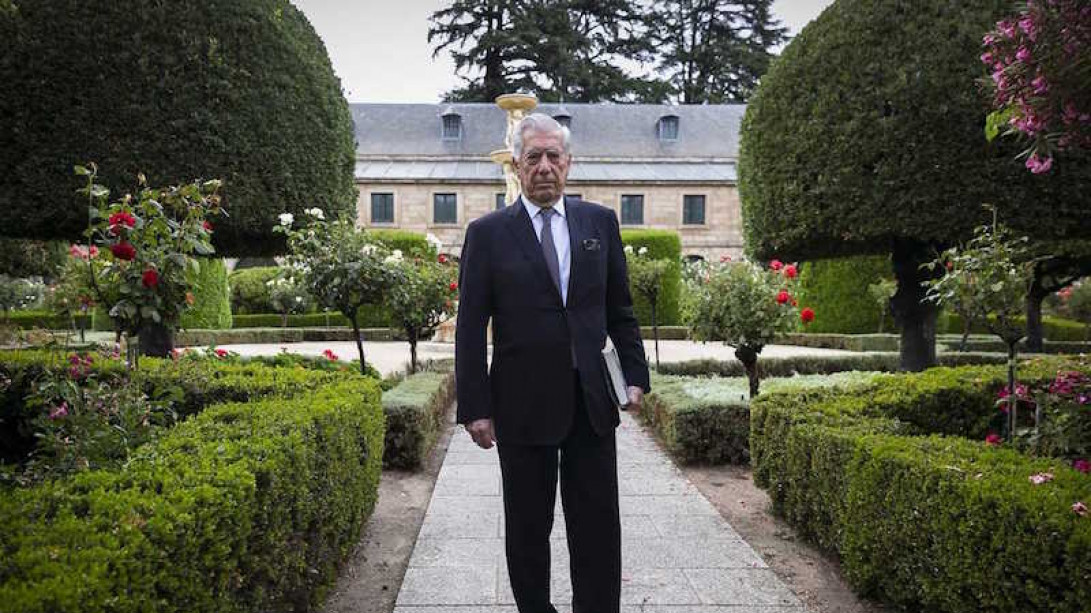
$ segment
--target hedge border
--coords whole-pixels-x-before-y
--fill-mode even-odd
[[[995,413],[995,393],[1006,381],[1005,367],[936,368],[923,373],[879,376],[870,387],[851,391],[816,390],[776,393],[758,398],[751,407],[751,450],[755,482],[769,492],[774,511],[823,548],[840,556],[847,579],[860,592],[906,609],[957,612],[1086,611],[1091,598],[1091,522],[1072,512],[1073,501],[1091,499],[1091,480],[1058,460],[1029,458],[1010,449],[991,449],[980,440]],[[1049,382],[1060,368],[1091,371],[1091,362],[1074,363],[1054,358],[1033,360],[1022,368],[1021,382]],[[1056,476],[1048,485],[1034,486],[1027,477],[1048,470]]]
[[[15,490],[0,499],[0,599],[12,613],[56,611],[289,611],[309,608],[317,604],[355,543],[375,503],[381,467],[384,425],[378,382],[363,377],[296,369],[271,369],[259,366],[219,365],[214,370],[226,374],[212,379],[223,386],[234,377],[243,386],[265,374],[282,379],[271,386],[277,393],[251,402],[211,405],[163,434],[157,441],[136,450],[133,460],[118,471],[91,471],[31,488]],[[326,381],[309,394],[299,381]],[[141,362],[154,372],[157,360]],[[14,360],[28,367],[34,359]]]
[[[435,443],[446,421],[448,409],[454,401],[455,388],[453,372],[419,372],[405,378],[395,387],[383,396],[382,403],[387,422],[384,458],[384,468],[415,469],[421,467]]]

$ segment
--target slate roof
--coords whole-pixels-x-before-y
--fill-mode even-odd
[[[578,161],[572,172],[582,163],[579,158],[628,158],[653,159],[656,166],[671,159],[686,162],[736,159],[738,152],[738,136],[745,105],[697,105],[591,104],[565,103],[562,108],[571,116],[572,146]],[[430,157],[481,158],[502,147],[506,124],[505,113],[492,103],[414,104],[357,103],[349,105],[355,126],[358,156],[365,159],[380,157]],[[441,138],[441,115],[451,109],[462,117],[462,139],[447,142]],[[677,141],[659,141],[656,122],[666,114],[679,117],[679,132]],[[541,104],[535,111],[556,115],[562,104]],[[684,172],[698,172],[695,167]]]

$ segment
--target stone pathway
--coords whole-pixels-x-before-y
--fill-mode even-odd
[[[623,540],[622,613],[806,613],[802,605],[746,542],[720,517],[710,502],[689,482],[632,417],[623,412],[618,434],[620,504]],[[460,427],[450,445],[396,602],[395,613],[516,613],[504,561],[501,477],[495,449],[481,450]],[[552,598],[560,613],[570,612],[571,592],[563,516],[558,492],[555,524],[552,536]]]

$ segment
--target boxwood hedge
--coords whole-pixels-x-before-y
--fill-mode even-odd
[[[246,402],[217,403],[167,431],[160,439],[136,450],[133,459],[120,470],[86,472],[35,487],[5,491],[0,500],[0,599],[12,613],[166,611],[306,611],[318,603],[374,506],[381,467],[384,424],[377,381],[363,377],[299,370],[220,366],[225,374],[209,384],[226,389],[230,380],[238,385],[230,395],[256,387],[275,391]],[[35,361],[3,354],[4,367]]]
[[[228,282],[228,273],[223,260],[218,258],[201,258],[199,273],[193,283],[194,305],[182,315],[181,328],[220,329],[228,329],[232,327],[232,318]]]
[[[809,355],[761,358],[758,363],[762,377],[789,377],[797,375],[826,374],[848,371],[867,371],[894,372],[899,369],[899,354],[892,352],[872,352],[858,355]],[[661,374],[693,376],[745,377],[746,373],[739,360],[696,359],[687,361],[661,364],[658,370]],[[939,354],[938,358],[942,365],[949,366],[1006,363],[1006,354],[964,352]]]
[[[409,469],[419,468],[427,457],[444,425],[447,411],[454,399],[454,383],[453,372],[419,372],[407,377],[383,396],[382,402],[387,424],[383,467]]]
[[[893,278],[892,268],[889,257],[879,256],[858,256],[805,262],[800,266],[798,298],[800,304],[813,308],[819,316],[807,326],[808,332],[823,333],[865,334],[879,332],[880,318],[884,319],[883,330],[895,330],[894,322],[889,313],[882,313],[878,305],[869,294],[868,286],[882,279]]]
[[[751,453],[755,482],[769,491],[773,508],[809,538],[841,558],[847,579],[861,592],[905,609],[950,612],[1088,611],[1091,594],[1091,521],[1072,512],[1073,502],[1091,500],[1091,478],[1056,460],[1030,458],[1007,448],[991,449],[981,441],[995,409],[995,394],[1007,379],[1003,366],[937,368],[918,374],[880,375],[865,388],[851,390],[793,390],[763,395],[751,406]],[[1050,381],[1060,367],[1091,371],[1091,363],[1041,359],[1024,366],[1021,381]],[[1051,482],[1035,487],[1028,477],[1047,470],[1055,476]]]

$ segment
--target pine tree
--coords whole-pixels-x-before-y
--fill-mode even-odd
[[[771,13],[772,0],[657,0],[647,15],[648,38],[658,53],[657,72],[663,75],[670,87],[672,99],[685,104],[744,102],[756,86],[762,74],[767,70],[773,55],[771,50],[787,40],[786,29]]]

